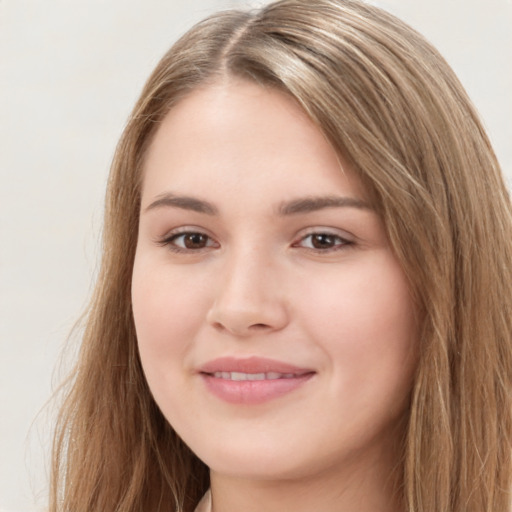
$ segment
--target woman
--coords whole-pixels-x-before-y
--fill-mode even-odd
[[[298,510],[509,511],[511,391],[512,224],[510,202],[497,162],[472,105],[447,64],[423,38],[388,13],[353,0],[283,0],[254,13],[228,12],[209,18],[192,29],[162,59],[144,89],[116,151],[108,189],[102,269],[88,315],[76,377],[65,404],[56,439],[51,510],[95,511],[118,510]]]

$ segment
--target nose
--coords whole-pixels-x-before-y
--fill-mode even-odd
[[[224,272],[218,276],[218,287],[212,304],[207,314],[207,322],[217,330],[228,332],[239,337],[247,337],[260,333],[268,333],[282,329],[288,324],[288,310],[285,298],[285,291],[280,280],[276,278],[276,270],[269,260],[261,261],[253,254],[226,261]]]

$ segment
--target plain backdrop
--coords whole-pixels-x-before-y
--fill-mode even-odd
[[[56,365],[63,346],[90,293],[97,264],[104,189],[110,161],[122,128],[147,76],[170,45],[195,22],[216,10],[228,7],[257,6],[267,2],[207,0],[0,0],[0,403],[0,510],[10,512],[43,511],[47,494],[46,467],[54,407],[43,408],[62,376]],[[456,71],[479,110],[510,184],[512,177],[512,9],[511,0],[372,0],[412,24],[438,47]]]

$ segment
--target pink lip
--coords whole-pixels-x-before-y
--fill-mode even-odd
[[[205,383],[208,390],[214,395],[224,401],[233,404],[255,405],[263,403],[288,393],[302,386],[315,374],[313,370],[266,358],[252,357],[240,359],[231,357],[226,357],[213,360],[200,367],[199,373]],[[235,372],[256,374],[261,373],[276,373],[288,375],[287,378],[256,380],[232,380],[221,377],[214,377],[216,372]]]
[[[227,372],[262,373],[274,372],[286,374],[292,373],[297,374],[311,373],[314,370],[299,367],[279,361],[271,359],[253,356],[248,358],[225,357],[216,359],[209,362],[202,366],[199,370],[202,373]]]

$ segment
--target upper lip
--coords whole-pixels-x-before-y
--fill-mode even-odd
[[[223,357],[212,360],[206,363],[199,368],[199,373],[213,374],[217,372],[231,372],[254,373],[267,373],[272,372],[286,374],[292,374],[301,375],[314,372],[312,369],[301,367],[295,365],[272,359],[254,356],[246,358]]]

